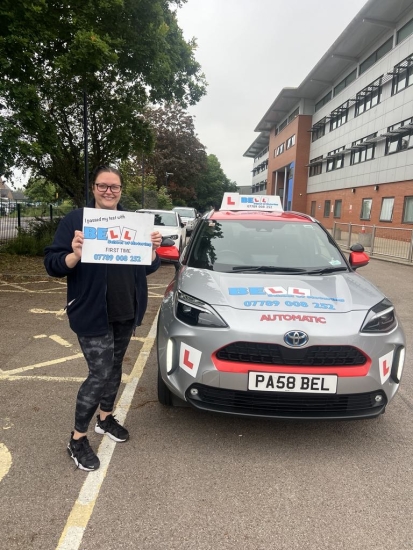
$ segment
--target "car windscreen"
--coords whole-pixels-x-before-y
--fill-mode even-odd
[[[317,224],[313,222],[304,222],[264,220],[208,220],[203,220],[202,225],[197,233],[187,261],[187,266],[226,272],[261,269],[265,267],[283,270],[313,271],[322,270],[330,271],[347,270],[348,267],[343,256],[330,236]]]
[[[176,227],[178,225],[177,218],[176,214],[171,212],[170,213],[166,212],[167,213],[154,213],[154,225],[157,226],[174,226]]]
[[[189,209],[177,208],[175,209],[174,209],[180,216],[185,217],[194,218],[195,216],[194,210],[193,209]]]

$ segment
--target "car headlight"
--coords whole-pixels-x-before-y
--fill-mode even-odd
[[[187,324],[193,326],[197,326],[209,328],[224,328],[229,327],[225,322],[213,308],[204,302],[178,290],[177,295],[176,315],[178,319]]]
[[[397,322],[393,305],[388,299],[384,299],[383,301],[371,308],[367,315],[361,328],[361,332],[375,333],[380,332],[389,332],[397,326]]]

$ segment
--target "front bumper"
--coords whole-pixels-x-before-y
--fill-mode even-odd
[[[307,394],[243,391],[212,387],[201,384],[192,384],[186,392],[186,400],[194,407],[204,410],[235,415],[273,418],[296,419],[353,419],[374,418],[383,413],[388,402],[385,393],[381,391],[356,394],[313,395]]]

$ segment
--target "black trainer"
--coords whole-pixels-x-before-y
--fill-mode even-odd
[[[97,420],[95,428],[95,432],[102,435],[105,434],[109,436],[113,440],[117,442],[124,442],[129,439],[129,433],[118,421],[112,414],[111,414],[106,417],[104,421],[100,420],[100,415],[97,415]]]
[[[74,461],[77,467],[82,470],[89,471],[94,471],[98,469],[100,465],[100,461],[99,459],[90,446],[88,439],[85,435],[77,440],[73,439],[73,431],[70,436],[72,436],[67,446],[67,448],[69,455]]]

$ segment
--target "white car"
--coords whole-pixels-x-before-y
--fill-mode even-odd
[[[196,209],[191,207],[174,207],[173,210],[177,212],[181,217],[183,222],[186,226],[187,234],[190,235],[194,228],[198,217],[199,217],[198,213]]]
[[[136,212],[150,213],[154,215],[154,224],[156,229],[160,232],[163,237],[170,237],[175,243],[175,245],[179,252],[180,255],[186,243],[186,228],[179,214],[174,211],[151,209],[141,209]]]

